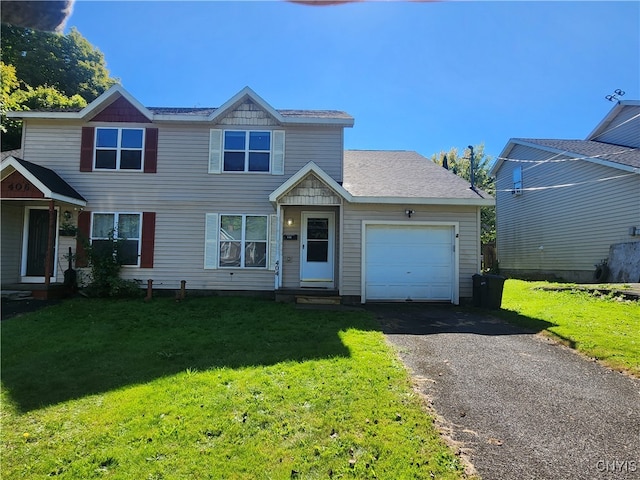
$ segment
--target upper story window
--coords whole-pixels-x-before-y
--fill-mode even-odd
[[[271,132],[267,131],[246,131],[228,130],[224,132],[223,163],[223,171],[228,172],[270,172],[271,145]]]
[[[513,174],[513,188],[512,193],[515,195],[522,195],[523,189],[523,185],[522,166],[516,166],[513,171],[512,176]]]
[[[142,170],[143,165],[144,135],[145,130],[141,128],[96,128],[95,151],[95,169],[116,170]]]

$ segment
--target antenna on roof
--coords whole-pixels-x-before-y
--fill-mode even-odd
[[[475,190],[475,176],[474,155],[474,151],[472,146],[468,146],[468,147],[470,151],[470,180],[471,186],[469,187],[473,190]]]
[[[625,96],[625,92],[620,89],[616,89],[613,94],[611,94],[604,97],[609,101],[614,102],[614,101],[619,103],[620,101],[619,97]]]

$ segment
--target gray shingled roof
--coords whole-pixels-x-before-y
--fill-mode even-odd
[[[295,118],[317,118],[350,119],[353,118],[345,112],[334,110],[294,110],[287,109],[283,110],[275,110],[284,117]],[[147,107],[152,113],[162,115],[189,115],[207,117],[218,109],[214,107],[199,107],[195,108],[181,107]]]
[[[540,139],[516,138],[515,141],[520,141],[547,147],[566,152],[570,156],[575,156],[596,157],[607,161],[638,168],[640,167],[640,149],[627,147],[594,141],[582,140]]]
[[[488,194],[480,190],[474,192],[467,181],[438,165],[414,151],[382,151],[360,150],[344,150],[344,172],[343,187],[354,196],[369,197],[420,198],[447,199],[466,199],[493,198]]]
[[[351,120],[352,118],[348,113],[336,110],[298,110],[284,109],[286,110],[275,110],[286,118],[330,119]],[[206,118],[219,108],[213,107],[145,107],[151,112],[156,115],[183,115]],[[30,110],[30,112],[67,113],[78,113],[83,109],[77,108],[51,108],[49,109],[38,109]]]

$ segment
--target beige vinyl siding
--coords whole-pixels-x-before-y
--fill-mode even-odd
[[[640,223],[640,175],[584,161],[573,160],[564,162],[532,163],[505,161],[497,173],[497,242],[498,258],[502,269],[510,270],[548,272],[563,276],[563,272],[583,271],[593,272],[595,264],[607,258],[610,244],[635,240],[628,235],[628,227]],[[537,160],[551,158],[559,160],[568,158],[526,146],[516,145],[510,153],[510,157],[522,160]],[[512,170],[518,166],[523,166],[523,183],[524,191],[521,196],[514,196],[509,191],[512,187]],[[560,186],[562,187],[531,191],[527,188]],[[604,181],[597,180],[618,176],[623,177]]]
[[[477,207],[451,206],[395,205],[378,205],[346,204],[344,210],[344,220],[343,271],[341,295],[361,296],[361,268],[362,226],[363,220],[382,221],[407,221],[404,210],[409,207],[415,211],[410,221],[421,222],[433,221],[444,222],[459,222],[459,292],[460,298],[470,298],[472,294],[472,276],[479,271],[480,233],[478,227],[478,211]]]
[[[337,182],[342,182],[343,142],[343,127],[291,127],[286,130],[285,142],[285,178],[289,178],[311,161],[316,164]]]
[[[234,173],[208,174],[210,129],[216,125],[179,125],[169,124],[153,125],[159,127],[157,173],[129,172],[79,172],[82,124],[28,121],[25,138],[25,159],[54,170],[88,200],[86,210],[94,212],[156,212],[154,268],[124,267],[122,276],[143,281],[153,278],[156,288],[179,288],[181,280],[187,280],[187,288],[198,289],[255,290],[274,290],[274,271],[265,269],[204,269],[205,219],[207,213],[272,215],[275,209],[267,197],[300,168],[310,161],[315,161],[331,175],[341,174],[342,129],[331,127],[308,128],[299,126],[285,132],[285,176],[277,176],[261,173]],[[59,264],[65,265],[64,260],[59,258]],[[148,126],[133,124],[127,126]]]
[[[24,210],[23,206],[13,205],[11,201],[3,201],[1,207],[2,211],[1,220],[1,237],[0,239],[2,247],[1,252],[1,277],[3,283],[16,283],[20,282],[22,244],[23,240]]]
[[[55,281],[59,283],[64,283],[64,272],[69,268],[68,257],[64,257],[69,254],[69,247],[73,248],[71,253],[75,253],[76,241],[75,237],[65,236],[58,236],[58,252],[56,269],[56,277]],[[75,269],[75,262],[73,265]]]
[[[282,288],[300,288],[301,247],[302,233],[302,226],[301,224],[302,212],[333,212],[335,216],[335,253],[334,257],[335,261],[334,269],[335,287],[339,288],[340,236],[340,216],[338,207],[332,206],[318,206],[306,205],[286,206],[282,207],[283,235],[298,235],[297,240],[283,240],[282,247],[282,263],[281,267],[282,283]],[[290,217],[294,223],[292,226],[287,226],[286,221]]]
[[[283,223],[283,235],[296,235],[299,237],[295,240],[283,240],[282,247],[282,263],[281,267],[282,283],[283,288],[300,288],[300,249],[302,234],[300,226],[301,222],[301,213],[304,207],[294,206],[284,206],[281,215]],[[290,217],[294,223],[292,226],[287,226],[286,221]]]
[[[626,106],[603,131],[602,133],[590,139],[601,142],[638,148],[640,145],[640,136],[638,133],[638,121],[631,121],[631,119],[640,115],[640,106]]]

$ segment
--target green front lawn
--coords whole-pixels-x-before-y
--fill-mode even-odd
[[[309,311],[254,298],[190,298],[180,304],[171,299],[119,301],[77,299],[2,322],[2,446],[0,456],[2,478],[119,479],[198,479],[463,478],[459,459],[445,446],[413,390],[407,374],[370,315],[364,312]]]
[[[611,296],[595,295],[579,290],[569,290],[557,291],[542,289],[555,286],[546,282],[528,282],[510,279],[505,282],[502,305],[503,310],[497,314],[511,321],[532,328],[544,331],[590,357],[596,358],[615,369],[626,371],[640,378],[640,301],[622,301]]]

